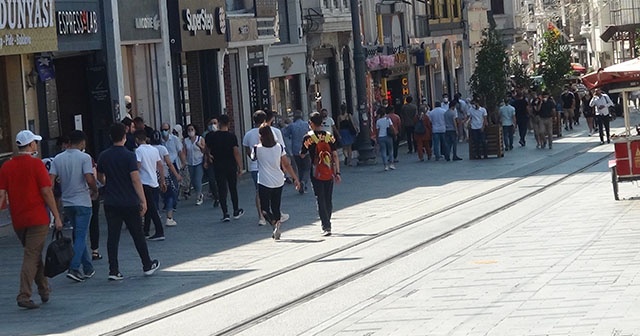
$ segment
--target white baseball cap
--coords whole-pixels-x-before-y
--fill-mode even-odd
[[[41,141],[42,137],[39,135],[34,134],[34,133],[29,130],[21,130],[16,136],[16,144],[20,147],[26,146],[30,144],[31,142],[36,141]]]

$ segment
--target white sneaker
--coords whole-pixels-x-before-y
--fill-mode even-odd
[[[386,164],[384,167],[384,171],[388,171],[389,169],[389,168]]]
[[[171,218],[167,218],[165,226],[170,227],[177,226],[177,222],[173,219]]]
[[[203,196],[204,195],[200,194],[197,199],[196,204],[198,206],[202,205],[203,203]]]
[[[281,213],[280,222],[281,223],[283,223],[287,221],[288,219],[289,221],[290,215],[285,213]]]
[[[259,220],[258,223],[259,226],[265,226],[267,223],[265,219],[263,218]]]
[[[395,170],[396,169],[395,165],[392,164],[388,167],[392,170]]]

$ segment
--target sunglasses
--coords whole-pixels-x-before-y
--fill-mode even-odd
[[[169,129],[162,129],[162,131],[169,131]]]

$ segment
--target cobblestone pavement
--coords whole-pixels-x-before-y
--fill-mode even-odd
[[[121,270],[127,279],[119,283],[107,282],[107,259],[95,262],[97,273],[94,279],[78,284],[61,276],[51,280],[53,289],[51,301],[37,311],[21,311],[15,304],[21,258],[19,243],[7,229],[0,239],[0,284],[0,313],[3,317],[2,335],[66,334],[89,335],[105,333],[225,291],[317,255],[377,234],[391,226],[475,195],[552,163],[562,163],[582,152],[585,161],[612,150],[611,146],[597,146],[598,140],[577,130],[557,141],[552,151],[526,147],[507,152],[504,158],[475,161],[419,163],[414,156],[401,155],[397,171],[383,172],[380,165],[343,169],[344,183],[335,189],[334,237],[320,238],[320,228],[312,194],[299,195],[289,187],[283,198],[283,209],[292,216],[286,224],[282,242],[273,243],[268,228],[258,227],[250,179],[245,176],[240,185],[241,205],[247,212],[240,220],[221,223],[221,212],[209,203],[196,208],[192,201],[182,201],[176,217],[179,226],[166,229],[167,241],[149,243],[151,255],[161,261],[161,269],[152,277],[143,277],[133,244],[125,231],[121,240]],[[382,270],[397,267],[414,272],[414,287],[406,292],[401,290],[404,273],[385,272],[385,281],[357,281],[316,299],[321,302],[355,286],[333,306],[323,306],[320,314],[314,300],[295,309],[309,309],[317,313],[297,314],[287,323],[273,326],[279,319],[273,318],[262,325],[271,328],[265,334],[323,333],[384,334],[405,335],[404,329],[388,329],[404,318],[416,322],[422,318],[428,326],[406,323],[408,332],[422,335],[488,331],[482,323],[475,329],[454,329],[475,314],[488,317],[480,322],[491,323],[494,311],[517,312],[497,326],[529,326],[518,322],[517,314],[534,316],[536,321],[545,321],[546,307],[578,307],[564,314],[559,326],[574,323],[578,311],[590,314],[592,324],[608,320],[621,323],[638,308],[637,283],[633,282],[637,269],[638,255],[633,247],[638,236],[633,227],[634,216],[633,201],[614,202],[603,165],[598,165],[562,197],[569,204],[557,202],[542,213],[535,203],[523,208],[536,215],[494,239],[477,240],[497,231],[496,221],[481,225],[441,242],[451,248],[459,248],[467,240],[476,244],[437,270],[397,261]],[[237,298],[222,300],[197,322],[185,326],[168,320],[131,332],[142,334],[211,334],[258,312],[278,300],[285,301],[295,293],[294,289],[273,287],[256,294],[248,290]],[[334,256],[330,262],[315,263],[325,268],[316,273],[292,272],[290,283],[305,289],[329,280],[333,269],[351,269],[348,261],[367,251],[376,251],[379,257],[402,244],[403,236],[394,237],[396,245],[373,244],[347,254]],[[394,316],[384,328],[366,326],[376,314]],[[425,235],[434,234],[452,224],[443,219],[436,222]],[[563,302],[575,288],[585,295],[573,301]],[[636,196],[632,187],[622,185],[621,197]],[[585,309],[599,295],[604,298],[596,310]],[[100,252],[106,255],[106,231],[103,224]],[[620,334],[638,332],[623,325],[616,327]],[[545,334],[545,329],[529,328],[523,334]],[[616,305],[615,298],[625,302],[627,309],[623,311]],[[499,301],[500,297],[514,299],[512,305]],[[428,252],[432,247],[410,256],[409,260]],[[432,258],[450,251],[442,247]],[[534,289],[544,279],[544,291]],[[614,282],[615,269],[619,270],[621,277]],[[513,222],[507,219],[498,223],[508,226]],[[417,301],[393,300],[397,296]],[[539,278],[528,272],[543,272]],[[585,246],[583,253],[571,252]],[[390,285],[385,289],[373,288],[379,285]],[[494,329],[496,335],[508,329]],[[484,287],[482,281],[496,286]],[[620,118],[613,126],[622,126]],[[600,286],[586,286],[595,281]]]

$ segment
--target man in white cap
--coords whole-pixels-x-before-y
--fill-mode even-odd
[[[63,225],[52,190],[52,185],[46,168],[41,160],[37,158],[38,142],[43,138],[25,129],[17,134],[16,139],[18,154],[4,164],[0,170],[0,204],[4,204],[8,200],[14,230],[24,249],[23,262],[20,277],[20,289],[17,298],[17,303],[19,307],[30,309],[39,308],[38,304],[31,300],[33,282],[35,281],[43,304],[49,300],[50,287],[44,273],[44,264],[42,256],[50,221],[48,207],[54,215],[56,229],[61,230]]]

